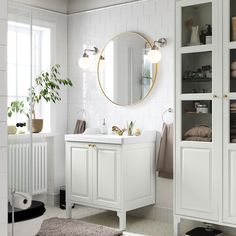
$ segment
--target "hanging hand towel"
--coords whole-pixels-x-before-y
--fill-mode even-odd
[[[164,123],[163,126],[163,132],[161,140],[160,147],[157,159],[157,170],[159,173],[159,177],[173,179],[173,124],[168,124]]]
[[[84,132],[86,128],[86,121],[81,120],[77,120],[74,132],[74,134],[80,134]]]

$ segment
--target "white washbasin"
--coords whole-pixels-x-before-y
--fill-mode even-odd
[[[157,133],[158,132],[150,130],[152,131],[145,131],[139,136],[124,136],[112,135],[92,134],[71,134],[65,135],[65,141],[72,142],[81,142],[100,143],[119,144],[127,144],[136,143],[155,142],[156,140]]]

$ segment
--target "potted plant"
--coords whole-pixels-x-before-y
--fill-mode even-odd
[[[25,106],[24,101],[17,100],[12,102],[8,108],[8,116],[11,117],[15,113],[25,114],[28,119],[32,116],[32,133],[38,133],[42,131],[43,125],[43,119],[37,119],[35,111],[35,105],[43,99],[47,102],[51,102],[55,103],[62,100],[59,93],[61,86],[72,86],[72,83],[70,79],[59,79],[60,74],[59,70],[61,65],[57,64],[52,67],[50,73],[46,71],[41,73],[37,78],[36,76],[34,83],[32,87],[28,89],[28,95],[26,99],[28,106]]]

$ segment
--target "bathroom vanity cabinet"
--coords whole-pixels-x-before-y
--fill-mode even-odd
[[[236,98],[236,20],[236,0],[177,0],[176,5],[176,99],[175,162],[175,209],[174,236],[180,235],[178,226],[181,219],[188,219],[233,227],[236,227],[236,181]],[[212,29],[210,42],[202,40],[198,43],[191,43],[192,26],[198,26],[200,35],[207,25],[211,25]],[[204,134],[192,129],[201,126],[201,130],[208,131]]]
[[[147,132],[149,134],[138,137],[121,137],[113,135],[66,135],[66,195],[67,217],[72,218],[72,204],[76,204],[116,211],[120,221],[120,229],[124,230],[126,227],[126,212],[134,209],[155,203],[155,148],[156,132]]]

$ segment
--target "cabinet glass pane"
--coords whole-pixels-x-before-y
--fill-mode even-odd
[[[230,142],[232,143],[236,143],[236,100],[231,100],[230,103]]]
[[[231,41],[236,41],[236,1],[234,0],[230,0],[230,30],[231,28],[230,37]]]
[[[204,52],[200,53],[196,53],[184,54],[182,56],[182,92],[183,94],[194,93],[211,93],[212,91],[212,52]]]
[[[236,92],[236,49],[232,49],[234,50],[230,50],[230,92]]]
[[[206,4],[201,4],[184,7],[182,9],[182,46],[191,46],[203,44],[211,44],[212,42],[212,29],[211,31],[212,25],[212,3],[204,3]]]
[[[182,140],[189,141],[211,142],[212,140],[212,102],[208,100],[204,100],[206,101],[183,101],[182,104]]]

